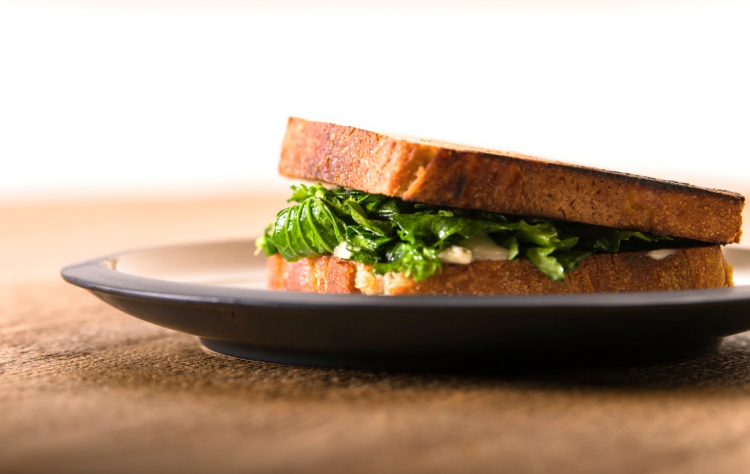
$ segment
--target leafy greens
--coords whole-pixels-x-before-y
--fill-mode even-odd
[[[676,240],[666,236],[561,222],[556,225],[544,220],[505,216],[494,213],[413,203],[396,198],[338,187],[329,190],[320,184],[292,186],[293,194],[289,201],[295,204],[279,212],[276,219],[256,242],[257,248],[269,256],[278,253],[287,261],[296,261],[302,258],[333,254],[338,246],[345,245],[349,259],[372,265],[375,273],[400,272],[420,282],[443,269],[439,254],[445,249],[480,234],[487,234],[495,243],[509,250],[508,259],[526,258],[547,276],[556,281],[563,281],[565,272],[575,269],[583,258],[594,253],[611,253],[626,250],[658,248],[659,242]]]

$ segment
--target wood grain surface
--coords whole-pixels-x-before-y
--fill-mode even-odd
[[[237,196],[197,199],[87,203],[8,204],[0,208],[0,472],[106,473],[152,472],[355,473],[464,473],[468,472],[555,473],[737,473],[750,471],[750,334],[729,338],[718,354],[660,365],[486,376],[403,374],[281,367],[230,359],[202,352],[196,338],[145,323],[116,310],[59,279],[59,268],[67,263],[133,247],[256,235],[284,200],[280,197]]]

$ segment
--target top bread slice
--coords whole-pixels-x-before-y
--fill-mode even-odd
[[[714,243],[727,244],[740,242],[744,197],[738,193],[702,188],[680,183],[539,159],[514,153],[492,151],[435,142],[392,137],[352,127],[290,118],[283,144],[279,172],[285,176],[322,181],[368,192],[382,194],[422,203],[483,210],[500,213],[570,221],[622,229],[629,229]]]

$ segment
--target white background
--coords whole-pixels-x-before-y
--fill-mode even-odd
[[[408,135],[533,154],[549,158],[743,191],[750,181],[750,2],[710,1],[673,1],[377,2],[134,2],[0,1],[0,198],[4,200],[271,190],[287,185],[276,174],[276,163],[287,116],[292,115]]]

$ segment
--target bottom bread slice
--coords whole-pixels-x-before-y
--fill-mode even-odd
[[[647,252],[624,252],[612,254],[597,254],[585,258],[577,269],[566,273],[564,283],[551,280],[526,259],[511,261],[477,261],[466,265],[444,264],[442,273],[436,274],[419,283],[399,273],[373,275],[372,266],[328,256],[302,259],[296,262],[287,262],[277,254],[267,259],[269,289],[325,293],[362,293],[370,295],[451,294],[485,295],[500,294],[510,295],[580,293],[598,293],[695,289],[732,286],[732,266],[726,262],[720,245],[680,248],[662,259],[651,258]]]

